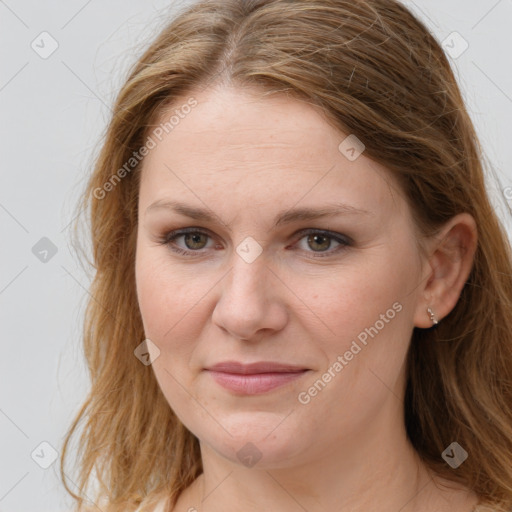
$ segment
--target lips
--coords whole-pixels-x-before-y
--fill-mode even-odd
[[[265,361],[248,364],[244,364],[236,361],[223,361],[205,369],[221,372],[236,374],[246,375],[268,373],[291,373],[305,371],[307,368],[299,366],[275,362]]]
[[[205,369],[219,385],[235,394],[250,395],[265,393],[282,386],[301,377],[309,371],[309,369],[299,366],[275,362],[270,362],[266,361],[249,364],[244,364],[234,361],[226,361],[214,365]]]

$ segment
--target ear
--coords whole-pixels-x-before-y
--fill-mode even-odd
[[[429,241],[427,262],[420,291],[423,295],[422,299],[418,301],[414,318],[414,326],[422,328],[429,328],[434,325],[427,311],[429,306],[438,321],[447,316],[455,306],[459,298],[464,285],[469,276],[472,267],[477,245],[477,227],[474,219],[469,213],[462,213],[454,217],[444,225],[439,233]]]

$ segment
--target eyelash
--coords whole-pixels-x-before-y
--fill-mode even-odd
[[[324,230],[310,228],[299,231],[296,236],[301,235],[297,242],[301,240],[305,237],[312,234],[320,235],[327,238],[336,241],[341,245],[334,250],[328,251],[304,251],[313,253],[315,258],[327,257],[345,250],[352,245],[353,241],[349,237],[337,233]],[[197,234],[202,234],[210,238],[209,233],[201,229],[191,227],[173,231],[166,234],[158,240],[159,244],[168,246],[170,250],[178,254],[182,255],[195,257],[200,255],[204,249],[195,250],[186,250],[176,246],[172,243],[179,237],[190,233]]]

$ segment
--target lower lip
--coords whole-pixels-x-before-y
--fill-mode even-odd
[[[248,374],[235,374],[211,370],[207,370],[212,376],[216,382],[225,388],[238,393],[245,394],[257,394],[264,393],[293,381],[303,376],[308,370],[298,372],[276,373]]]

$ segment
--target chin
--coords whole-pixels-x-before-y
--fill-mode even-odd
[[[219,455],[232,462],[243,467],[258,469],[274,469],[286,467],[297,461],[303,451],[297,441],[299,439],[305,439],[303,429],[298,425],[289,424],[284,429],[283,415],[261,412],[249,413],[245,412],[237,415],[236,419],[226,420],[218,419],[225,429],[212,427],[208,432],[204,432],[204,425],[199,431],[194,433],[199,440]]]

